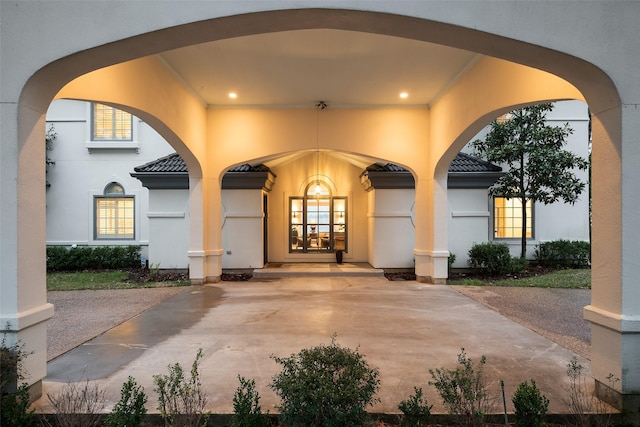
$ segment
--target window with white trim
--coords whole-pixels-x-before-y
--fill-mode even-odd
[[[135,227],[134,196],[126,196],[123,186],[116,182],[112,182],[106,186],[103,195],[94,197],[95,225],[95,240],[115,240],[119,239],[126,240],[134,239],[135,235]]]
[[[513,198],[509,199],[502,197],[494,197],[494,238],[522,238],[522,220],[523,214],[521,199]],[[526,238],[533,238],[533,210],[532,206],[533,202],[529,200],[526,205]]]
[[[321,182],[317,182],[308,186],[304,197],[291,197],[289,208],[290,217],[289,226],[289,252],[303,252],[307,253],[332,252],[339,250],[347,251],[346,229],[347,225],[347,197],[332,197],[329,188]]]
[[[133,121],[132,114],[107,105],[96,103],[92,103],[92,126],[91,139],[94,141],[133,141],[132,125]]]

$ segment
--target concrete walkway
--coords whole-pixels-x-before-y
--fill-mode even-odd
[[[381,400],[370,412],[398,413],[397,404],[411,394],[414,386],[422,387],[435,413],[444,412],[434,387],[428,385],[430,369],[441,367],[454,368],[461,347],[475,360],[487,355],[486,374],[496,395],[500,379],[505,381],[508,405],[511,409],[510,397],[520,382],[534,378],[542,392],[551,400],[550,413],[566,413],[566,365],[574,356],[589,371],[589,361],[491,310],[447,286],[423,284],[411,281],[391,282],[382,277],[355,276],[318,276],[254,279],[248,282],[222,282],[217,284],[187,288],[138,316],[50,362],[43,386],[44,396],[59,389],[68,381],[95,380],[105,389],[109,402],[107,412],[118,399],[121,386],[131,374],[149,395],[148,407],[151,413],[158,411],[152,375],[167,373],[167,366],[178,362],[188,370],[199,348],[205,352],[201,367],[204,384],[209,396],[209,409],[214,413],[231,413],[233,394],[238,386],[237,375],[255,379],[263,408],[273,413],[279,398],[267,387],[279,367],[269,356],[287,356],[302,349],[329,342],[332,334],[336,332],[340,345],[359,349],[370,365],[380,368],[381,387],[378,396]],[[35,404],[48,413],[46,396]]]

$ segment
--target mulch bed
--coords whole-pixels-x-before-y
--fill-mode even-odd
[[[555,270],[552,268],[533,265],[527,267],[524,271],[514,274],[509,274],[501,276],[484,276],[474,272],[454,272],[449,275],[449,281],[453,281],[463,279],[475,279],[487,282],[491,282],[503,279],[516,279],[537,276],[547,274]],[[168,281],[189,281],[188,273],[184,272],[158,271],[156,272],[152,269],[136,268],[129,271],[127,281],[134,283],[161,282]],[[398,271],[393,270],[389,271],[385,271],[384,276],[390,281],[412,281],[416,280],[416,275],[414,271],[404,270]],[[221,281],[249,281],[252,277],[252,273],[248,272],[223,272],[221,276]]]
[[[221,278],[222,281],[249,281],[252,277],[252,273],[222,273]]]
[[[487,282],[494,282],[498,280],[509,279],[519,279],[544,275],[552,272],[558,270],[558,268],[545,267],[537,265],[528,265],[523,271],[516,273],[497,276],[485,276],[473,271],[457,272],[450,273],[448,280],[453,281],[463,279],[475,279]]]
[[[127,282],[136,283],[161,282],[176,281],[189,281],[188,273],[183,272],[161,271],[154,271],[151,269],[139,268],[135,268],[128,271]]]
[[[500,276],[485,276],[473,271],[455,272],[450,273],[449,276],[448,281],[452,282],[463,279],[476,279],[485,282],[495,282],[496,280],[511,279],[518,279],[538,276],[550,273],[558,269],[555,268],[545,267],[536,265],[531,265],[521,272],[512,274],[508,274]],[[416,280],[415,272],[406,270],[398,271],[392,270],[390,271],[385,271],[384,276],[391,281],[409,281]]]
[[[139,268],[135,268],[128,271],[127,282],[136,283],[162,282],[173,281],[189,281],[188,273],[184,272],[160,271],[155,272],[151,269]],[[221,278],[222,281],[247,281],[252,278],[252,274],[244,272],[232,273],[222,273]]]

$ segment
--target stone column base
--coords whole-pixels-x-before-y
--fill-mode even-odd
[[[217,250],[201,251],[189,251],[188,255],[190,260],[189,271],[190,280],[193,285],[202,285],[206,283],[216,283],[221,280],[222,268],[222,256],[224,252],[221,248]]]
[[[438,251],[422,250],[414,249],[415,263],[415,270],[417,281],[425,283],[438,284],[445,284],[448,277],[448,263],[449,251]]]

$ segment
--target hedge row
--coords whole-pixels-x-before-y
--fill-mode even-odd
[[[527,264],[525,260],[510,256],[509,246],[505,243],[498,243],[491,242],[487,243],[474,244],[468,253],[469,258],[468,265],[477,272],[487,276],[497,276],[519,272],[525,269]],[[555,268],[589,268],[591,263],[591,242],[579,241],[557,240],[558,241],[545,242],[538,245],[535,250],[535,258],[540,266]]]
[[[53,271],[103,270],[112,269],[128,269],[134,267],[139,267],[141,262],[141,250],[140,246],[132,246],[111,246],[89,247],[79,247],[69,248],[61,246],[51,246],[47,247],[47,271]]]
[[[549,242],[542,243],[536,247],[535,256],[539,264],[542,266],[558,268],[560,267],[573,268],[586,268],[590,266],[591,262],[591,242],[579,241],[558,240]]]
[[[468,252],[469,257],[468,262],[469,266],[475,271],[486,276],[498,276],[522,271],[526,266],[526,261],[521,260],[510,255],[509,246],[505,243],[494,243],[490,242],[486,243],[474,244]]]

